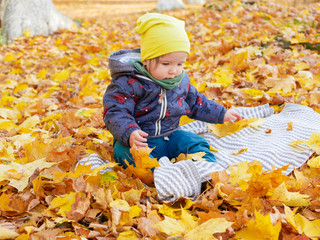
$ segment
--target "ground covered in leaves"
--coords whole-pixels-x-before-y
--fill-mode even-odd
[[[158,201],[155,188],[145,186],[133,170],[125,171],[113,163],[112,150],[112,136],[106,131],[102,118],[102,97],[110,80],[107,57],[115,50],[138,47],[139,37],[134,31],[135,21],[141,14],[130,14],[123,18],[108,19],[104,17],[82,20],[82,27],[73,31],[61,31],[49,37],[20,38],[13,44],[0,47],[0,213],[0,239],[215,239],[317,239],[320,235],[320,161],[316,153],[320,152],[320,137],[310,145],[311,160],[288,176],[282,174],[281,169],[263,171],[258,163],[244,163],[230,167],[231,175],[224,172],[214,173],[206,189],[196,201],[181,199],[175,203]],[[269,3],[256,3],[212,1],[199,10],[175,11],[168,13],[185,20],[192,47],[192,51],[185,67],[197,89],[227,106],[255,106],[268,103],[278,111],[288,102],[304,104],[320,112],[320,58],[319,54],[320,34],[320,5],[310,5],[305,7],[280,6]],[[110,161],[115,170],[101,174],[99,169],[76,165],[79,160],[92,153],[97,153],[103,158]]]

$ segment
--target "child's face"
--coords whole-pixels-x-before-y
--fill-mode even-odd
[[[146,61],[150,61],[148,65],[149,65],[148,70],[151,75],[155,78],[159,80],[169,79],[174,78],[178,76],[182,73],[183,69],[183,65],[185,62],[187,58],[188,54],[185,52],[173,52],[159,57],[159,61],[158,62],[150,60],[146,60]]]

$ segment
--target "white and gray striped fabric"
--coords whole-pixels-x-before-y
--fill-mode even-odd
[[[302,140],[308,140],[313,132],[320,133],[320,115],[309,107],[302,105],[288,103],[279,114],[274,114],[273,109],[268,104],[255,107],[234,108],[246,119],[251,118],[262,118],[265,120],[263,125],[258,128],[246,127],[235,133],[221,138],[214,136],[208,129],[207,123],[199,121],[195,121],[186,125],[182,126],[182,130],[203,134],[211,146],[219,151],[214,153],[218,163],[213,163],[201,161],[194,161],[188,160],[175,163],[171,163],[168,158],[164,157],[158,160],[161,166],[154,170],[154,180],[159,200],[168,201],[175,201],[180,197],[195,199],[200,193],[202,183],[210,179],[210,173],[227,169],[230,165],[245,161],[249,161],[257,160],[261,162],[265,170],[271,170],[273,166],[277,169],[287,165],[289,165],[288,169],[283,174],[288,174],[295,168],[299,167],[306,162],[313,152],[305,146],[301,150],[290,146],[291,141]],[[293,127],[291,131],[287,130],[289,121],[293,123]],[[233,154],[242,149],[248,149],[240,154]],[[86,164],[90,164],[90,159]]]
[[[246,119],[253,118],[264,118],[264,124],[258,128],[247,127],[233,134],[220,138],[213,135],[208,128],[207,123],[199,121],[195,121],[186,125],[182,126],[183,130],[194,132],[199,134],[203,134],[211,146],[219,151],[214,153],[218,163],[202,162],[197,162],[185,163],[188,161],[179,162],[175,164],[165,164],[154,171],[155,183],[159,200],[175,201],[180,197],[195,199],[200,190],[200,185],[193,182],[199,175],[201,183],[210,178],[210,173],[227,169],[230,165],[245,161],[249,162],[256,160],[261,162],[265,170],[271,170],[273,166],[277,169],[287,165],[289,165],[288,169],[283,174],[288,174],[295,168],[299,167],[306,162],[313,152],[305,146],[303,150],[290,146],[291,141],[302,140],[308,140],[313,132],[320,133],[320,115],[309,107],[302,105],[288,103],[279,114],[274,114],[273,109],[268,104],[255,107],[234,108]],[[192,171],[186,176],[180,177],[180,174],[174,174],[177,168],[183,168],[184,173],[188,171],[184,168],[190,167],[193,163],[197,171],[192,166]],[[293,123],[293,127],[291,131],[287,130],[289,121]],[[242,149],[248,149],[239,155],[233,154]],[[190,186],[194,187],[193,191],[190,191]],[[176,193],[179,187],[179,195]],[[267,133],[269,128],[271,133]]]

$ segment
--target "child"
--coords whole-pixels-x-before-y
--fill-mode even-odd
[[[112,80],[105,93],[103,100],[104,108],[104,120],[107,128],[115,138],[113,146],[115,160],[125,167],[127,167],[125,160],[134,165],[134,161],[130,152],[131,146],[154,148],[150,157],[159,159],[164,156],[175,158],[181,153],[188,154],[200,152],[205,152],[204,158],[208,161],[215,162],[215,155],[209,151],[210,147],[204,138],[196,134],[179,129],[179,123],[181,116],[186,115],[191,118],[212,123],[222,123],[226,121],[232,122],[242,119],[240,115],[232,110],[228,110],[214,101],[199,93],[194,86],[190,84],[189,76],[184,72],[183,65],[190,51],[190,43],[184,27],[184,22],[173,17],[157,13],[147,13],[138,19],[136,31],[142,35],[141,44],[141,49],[121,50],[114,53],[109,57],[109,64]]]

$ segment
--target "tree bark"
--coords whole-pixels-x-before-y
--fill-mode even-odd
[[[4,12],[6,5],[6,0],[0,0],[0,27],[2,24],[4,13]]]
[[[165,11],[177,9],[184,9],[185,7],[185,6],[182,0],[158,0],[157,7],[157,11]]]
[[[1,33],[5,42],[5,43],[9,43],[18,37],[23,35],[23,33],[26,29],[30,31],[31,36],[38,35],[43,35],[47,36],[52,33],[60,29],[70,29],[75,26],[79,26],[79,23],[77,23],[72,20],[58,11],[53,4],[52,0],[1,0],[1,6],[4,5],[4,13],[1,19],[2,26]]]

